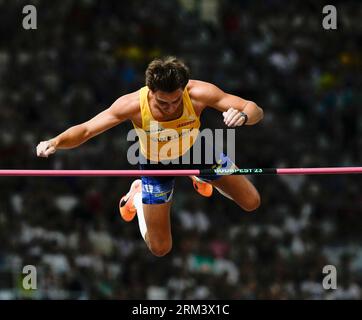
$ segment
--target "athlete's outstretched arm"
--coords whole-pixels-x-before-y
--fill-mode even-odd
[[[263,117],[263,110],[254,102],[225,92],[216,86],[210,83],[201,81],[194,81],[195,83],[192,89],[194,93],[198,96],[198,99],[206,105],[223,112],[224,118],[224,122],[231,127],[242,125],[245,121],[244,117],[239,112],[244,112],[247,116],[247,120],[246,125],[253,125],[259,122]]]
[[[57,136],[47,141],[40,142],[37,147],[37,156],[42,157],[47,157],[51,154],[55,153],[57,149],[69,149],[77,147],[93,137],[115,126],[128,119],[132,112],[134,112],[133,108],[135,104],[135,93],[130,93],[132,94],[125,95],[119,98],[109,107],[91,119],[78,125],[71,127]]]

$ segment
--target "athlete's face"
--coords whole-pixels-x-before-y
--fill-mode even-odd
[[[181,103],[182,103],[183,91],[182,89],[178,89],[170,93],[161,91],[152,92],[153,97],[156,105],[161,112],[166,115],[171,115],[175,113],[178,109]]]

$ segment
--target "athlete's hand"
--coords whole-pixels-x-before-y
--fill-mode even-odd
[[[231,108],[226,111],[227,112],[223,112],[224,122],[228,127],[233,127],[240,126],[244,125],[247,120],[247,118],[245,114],[238,110],[233,108]]]
[[[55,143],[53,140],[49,140],[47,141],[43,141],[38,144],[37,149],[37,156],[40,157],[47,157],[50,155],[55,153],[56,152],[56,148]]]

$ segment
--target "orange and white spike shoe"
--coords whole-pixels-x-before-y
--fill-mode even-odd
[[[126,195],[122,197],[119,203],[119,208],[121,217],[127,222],[129,222],[133,220],[137,212],[137,211],[134,204],[134,197],[138,192],[142,192],[142,182],[139,178],[132,183],[129,191]]]
[[[212,195],[213,191],[213,186],[209,183],[203,181],[197,177],[195,176],[191,176],[191,178],[193,182],[194,189],[201,195],[205,197],[209,197]]]

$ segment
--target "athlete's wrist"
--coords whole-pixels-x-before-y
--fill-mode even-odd
[[[246,122],[247,124],[249,118],[247,114],[245,112],[241,111],[240,112],[241,117],[245,118],[244,119],[243,123],[238,126],[242,126],[246,125]]]
[[[49,144],[56,149],[58,147],[59,143],[60,143],[58,138],[54,138],[49,140]]]

